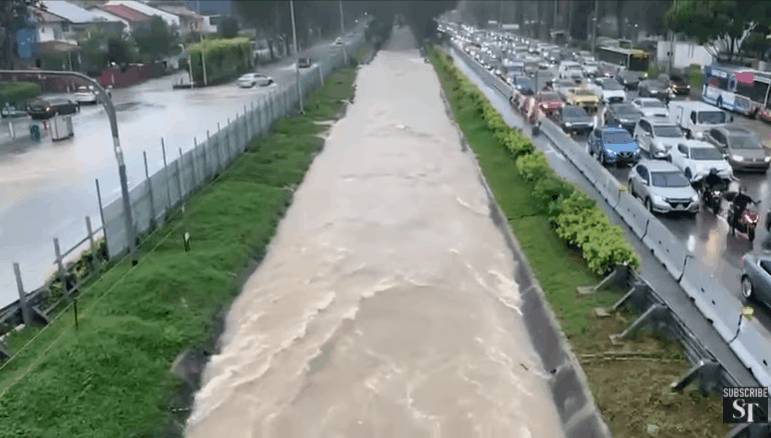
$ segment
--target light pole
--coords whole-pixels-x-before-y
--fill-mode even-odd
[[[597,29],[599,21],[598,18],[598,0],[594,0],[594,14],[592,21],[593,21],[592,34],[592,55],[596,57],[596,45]]]
[[[301,113],[304,113],[304,105],[302,93],[300,80],[299,59],[298,45],[297,41],[294,8],[294,1],[290,0],[290,12],[292,25],[293,43],[295,54],[296,61],[295,65],[296,75],[296,85],[298,94],[300,110]]]
[[[194,84],[192,71],[192,67],[191,56],[189,52],[187,54],[189,80],[191,89],[194,88]],[[183,52],[185,51],[185,47],[184,45],[180,43],[179,46],[181,48]]]
[[[343,52],[344,62],[347,66],[348,63],[347,54],[347,49],[344,38],[345,33],[344,26],[344,18],[343,5],[342,0],[338,0],[339,5],[340,27],[340,37],[342,42],[343,42],[342,46]]]
[[[205,45],[205,41],[203,33],[202,32],[200,37],[201,49],[201,54],[202,70],[204,87],[208,85],[207,76],[206,64],[205,59],[205,53],[206,49]]]
[[[132,265],[136,265],[135,231],[133,225],[133,217],[129,195],[126,168],[122,149],[120,143],[116,114],[115,110],[110,97],[99,82],[81,73],[70,71],[24,70],[0,70],[0,76],[10,75],[14,76],[21,75],[32,75],[37,76],[41,75],[67,77],[75,78],[85,82],[94,87],[98,94],[98,98],[101,102],[107,114],[110,125],[114,151],[119,173],[126,234],[128,241],[128,250]],[[106,227],[105,223],[102,227]]]

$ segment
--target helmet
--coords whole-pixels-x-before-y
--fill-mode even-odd
[[[712,175],[716,175],[718,174],[718,170],[715,168],[711,168],[709,172]]]

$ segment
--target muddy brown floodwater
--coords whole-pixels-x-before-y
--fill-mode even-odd
[[[550,438],[564,436],[542,369],[521,317],[519,288],[512,278],[514,263],[501,231],[492,222],[488,199],[471,152],[465,151],[440,99],[440,87],[432,67],[421,58],[407,29],[395,29],[389,44],[358,74],[356,101],[330,131],[324,152],[316,158],[279,229],[261,266],[250,277],[228,315],[219,353],[210,359],[186,429],[187,437],[461,437]]]

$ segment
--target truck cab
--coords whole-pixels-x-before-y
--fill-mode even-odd
[[[670,116],[675,123],[681,128],[688,138],[703,139],[706,132],[711,129],[718,127],[724,126],[733,121],[733,117],[723,111],[702,102],[690,101],[672,101],[669,105]]]

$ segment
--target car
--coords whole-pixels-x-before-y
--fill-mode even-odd
[[[632,105],[636,107],[645,117],[660,117],[669,118],[669,112],[666,105],[658,99],[650,97],[639,97],[632,100]]]
[[[752,170],[764,172],[768,171],[771,158],[755,133],[745,128],[731,125],[726,125],[713,128],[704,133],[704,139],[714,145],[725,154],[729,163],[734,170]]]
[[[768,306],[771,305],[771,253],[756,254],[748,253],[743,256],[740,263],[741,269],[741,278],[740,282],[742,297],[747,301],[756,301]]]
[[[668,119],[657,117],[643,117],[638,122],[633,132],[633,136],[638,143],[639,147],[646,152],[649,157],[660,159],[671,159],[671,150],[676,147],[679,143],[686,139],[684,134],[680,128]]]
[[[604,113],[605,124],[609,126],[619,126],[627,130],[631,135],[633,132],[638,122],[642,117],[642,113],[630,103],[612,103],[606,107],[605,114]]]
[[[570,79],[560,79],[555,82],[554,81],[552,86],[554,91],[559,95],[561,99],[566,100],[569,91],[576,87],[575,82]]]
[[[690,95],[691,88],[690,86],[683,76],[676,74],[671,74],[668,79],[668,86],[672,94],[679,96],[686,96]]]
[[[561,79],[571,79],[580,81],[584,79],[584,74],[583,70],[581,66],[578,62],[572,61],[563,61],[559,64],[558,71],[558,77]]]
[[[248,73],[241,76],[237,81],[237,85],[242,88],[251,88],[257,86],[267,86],[273,84],[273,79],[270,77],[262,74],[256,73]]]
[[[642,200],[647,210],[653,213],[685,212],[694,215],[699,211],[699,196],[688,180],[679,169],[667,161],[655,160],[640,160],[629,173],[628,184],[628,192],[633,196]]]
[[[582,66],[584,73],[588,77],[596,77],[599,72],[599,65],[596,61],[592,59],[588,59],[583,62]]]
[[[25,117],[28,115],[26,111],[17,108],[9,103],[6,102],[4,106],[0,110],[0,117],[5,118],[16,118]]]
[[[309,68],[311,67],[313,63],[311,59],[311,58],[306,57],[302,57],[298,59],[297,63],[297,67],[300,68]]]
[[[586,112],[583,108],[577,106],[567,105],[558,109],[555,113],[555,117],[556,121],[564,131],[569,134],[582,134],[589,133],[593,128],[593,119]]]
[[[587,87],[593,90],[604,104],[624,102],[626,99],[626,94],[624,89],[615,79],[601,77],[593,80]]]
[[[599,99],[597,95],[589,89],[581,87],[576,87],[568,90],[566,96],[566,103],[569,105],[573,105],[583,107],[588,111],[593,112],[597,110],[599,106]]]
[[[334,46],[341,46],[343,45],[343,41],[341,37],[337,37],[332,44]]]
[[[57,115],[63,115],[74,114],[80,111],[80,106],[73,100],[66,98],[37,98],[29,102],[27,108],[27,112],[34,120],[43,120],[48,119]]]
[[[733,175],[731,166],[725,159],[723,155],[716,147],[709,143],[698,140],[682,140],[671,151],[671,162],[683,172],[685,176],[693,183],[697,182],[709,174],[713,168],[722,179],[732,179]]]
[[[74,94],[73,98],[79,105],[84,104],[96,104],[98,101],[98,94],[93,86],[79,86]]]
[[[638,95],[641,97],[648,97],[660,99],[665,99],[669,93],[667,86],[662,82],[658,80],[652,79],[648,79],[640,82],[638,86]]]
[[[541,111],[547,114],[551,114],[556,111],[560,109],[564,104],[558,94],[554,92],[542,91],[536,94],[536,101],[538,106]]]
[[[636,163],[640,158],[638,146],[627,130],[619,127],[603,127],[594,129],[590,135],[587,143],[590,155],[595,156],[604,165],[626,165]]]
[[[520,76],[514,76],[511,84],[513,89],[520,94],[524,96],[531,96],[535,94],[535,86],[532,79],[526,76]]]
[[[625,89],[630,90],[636,90],[640,81],[640,74],[627,70],[622,70],[616,74],[615,78]]]

